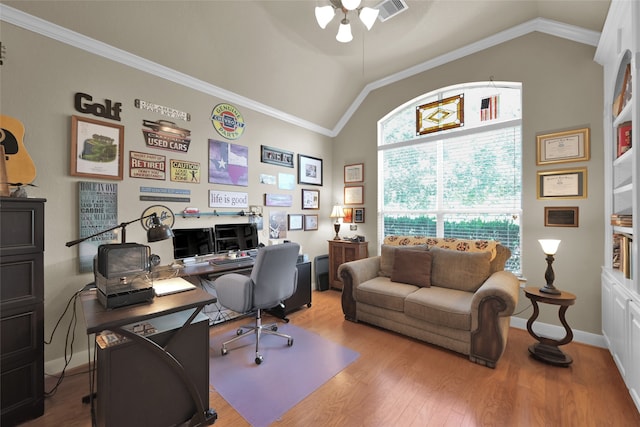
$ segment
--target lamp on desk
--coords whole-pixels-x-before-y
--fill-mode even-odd
[[[340,223],[340,219],[345,217],[343,207],[339,205],[334,205],[331,214],[330,213],[330,218],[335,218],[334,229],[336,234],[334,238],[334,240],[340,240],[339,233],[341,224]]]
[[[554,287],[553,283],[555,278],[554,272],[552,268],[552,264],[554,260],[554,256],[557,251],[559,245],[562,240],[546,239],[540,239],[539,242],[543,250],[546,255],[547,267],[545,274],[546,285],[542,288],[540,288],[540,292],[557,295],[561,294],[561,291]]]
[[[65,246],[70,247],[92,238],[120,228],[121,230],[121,243],[126,243],[126,227],[131,224],[146,219],[151,218],[151,223],[149,228],[147,231],[147,242],[155,242],[160,241],[174,237],[174,235],[170,227],[162,223],[156,212],[127,222],[121,223],[111,228],[99,232],[89,236],[65,243]]]

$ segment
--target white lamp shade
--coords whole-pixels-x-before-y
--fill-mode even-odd
[[[351,27],[348,20],[343,20],[341,24],[340,25],[338,32],[336,36],[336,40],[343,43],[347,43],[351,41],[353,38],[351,31]]]
[[[358,8],[361,2],[361,0],[342,0],[342,4],[345,9],[350,10],[354,10]]]
[[[539,242],[542,248],[544,253],[548,255],[553,255],[556,253],[561,240],[547,239],[540,239]]]
[[[373,8],[365,7],[360,10],[359,17],[361,21],[369,31],[372,28],[379,13],[379,10]]]
[[[330,218],[341,218],[345,217],[343,207],[339,205],[334,205],[332,211],[330,215]]]
[[[329,5],[321,7],[315,7],[315,14],[318,25],[324,30],[328,24],[333,19],[335,15],[335,11],[333,7]]]

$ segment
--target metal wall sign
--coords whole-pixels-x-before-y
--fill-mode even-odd
[[[240,112],[233,106],[229,104],[223,103],[215,106],[211,115],[211,121],[216,131],[222,136],[228,139],[233,140],[239,139],[243,133],[245,128],[244,120]]]
[[[129,176],[133,178],[140,178],[160,180],[166,180],[166,157],[162,155],[153,154],[134,151],[130,151],[129,168]]]
[[[163,205],[152,205],[143,211],[140,218],[143,218],[154,213],[158,216],[162,224],[166,225],[170,228],[174,226],[175,220],[174,214],[171,209]],[[145,230],[149,230],[152,224],[152,218],[147,218],[142,221],[142,225]]]
[[[164,115],[173,119],[181,119],[187,121],[191,121],[191,115],[188,113],[169,107],[164,106],[157,104],[138,99],[135,99],[134,104],[135,107],[141,109]]]
[[[201,171],[201,163],[182,160],[170,159],[170,180],[176,182],[193,183],[195,184],[200,183]]]
[[[185,129],[178,127],[175,123],[163,120],[155,121],[147,120],[143,120],[143,124],[144,128],[142,130],[147,147],[162,149],[184,153],[188,152],[190,141],[190,130]]]

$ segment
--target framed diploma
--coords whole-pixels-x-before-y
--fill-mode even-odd
[[[536,164],[539,165],[547,164],[586,161],[590,159],[590,148],[589,128],[584,128],[575,130],[561,132],[537,136],[537,151]]]
[[[579,169],[540,171],[537,172],[537,199],[578,199],[587,197],[587,168],[581,168]]]

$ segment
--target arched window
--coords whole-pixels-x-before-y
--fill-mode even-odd
[[[414,235],[497,240],[512,250],[512,256],[505,267],[515,273],[520,273],[521,166],[522,150],[521,125],[521,83],[483,82],[452,86],[420,96],[397,108],[378,122],[378,216],[379,242],[387,235]]]

